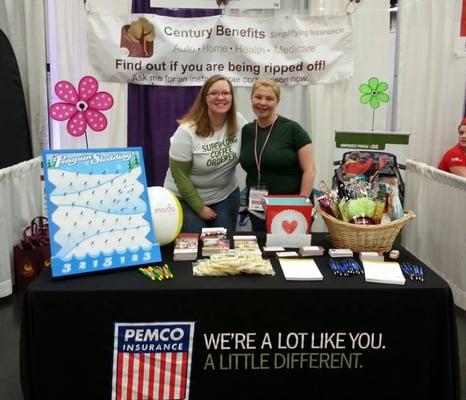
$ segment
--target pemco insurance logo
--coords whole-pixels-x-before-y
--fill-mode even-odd
[[[112,400],[133,399],[178,400],[189,399],[189,390],[194,329],[194,322],[161,322],[157,323],[115,323],[112,392]]]
[[[127,25],[125,25],[121,28],[120,49],[121,55],[125,57],[134,57],[147,58],[153,56],[155,36],[155,27],[146,17],[141,17]]]

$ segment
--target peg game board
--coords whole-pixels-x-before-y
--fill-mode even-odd
[[[43,158],[46,198],[50,230],[52,275],[56,277],[87,273],[136,265],[147,264],[160,261],[160,246],[155,241],[153,225],[150,211],[142,152],[141,148],[126,148],[122,149],[58,150],[43,151]]]

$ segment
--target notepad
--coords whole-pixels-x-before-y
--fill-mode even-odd
[[[363,261],[364,274],[366,282],[405,285],[405,278],[401,270],[400,266],[398,262],[387,262],[367,261]]]
[[[320,271],[314,260],[310,259],[279,258],[280,265],[286,280],[302,281],[323,280],[323,276]]]

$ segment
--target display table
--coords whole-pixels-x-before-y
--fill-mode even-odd
[[[362,276],[334,277],[327,265],[328,257],[315,257],[324,278],[322,282],[285,282],[279,264],[273,260],[276,277],[247,276],[214,278],[193,277],[191,262],[169,263],[175,276],[172,281],[152,282],[133,269],[57,280],[44,273],[25,292],[21,337],[21,356],[22,382],[25,399],[112,399],[112,390],[115,322],[138,323],[191,321],[195,323],[190,380],[188,375],[189,398],[197,400],[216,399],[379,399],[459,399],[459,371],[456,328],[451,288],[427,267],[424,283],[408,281],[404,286],[365,283]],[[401,259],[421,263],[403,249]],[[312,244],[322,244],[324,237],[314,234]],[[165,255],[169,257],[172,250],[168,248]]]

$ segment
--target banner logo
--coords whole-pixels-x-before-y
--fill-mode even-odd
[[[115,323],[112,392],[112,400],[135,400],[139,399],[166,400],[181,400],[189,398],[189,387],[194,329],[194,322],[169,322],[165,323]]]
[[[120,52],[123,57],[136,57],[147,58],[152,57],[153,53],[155,37],[155,29],[153,24],[145,17],[140,17],[140,18],[132,22],[128,25],[124,25],[121,29],[120,48]]]

